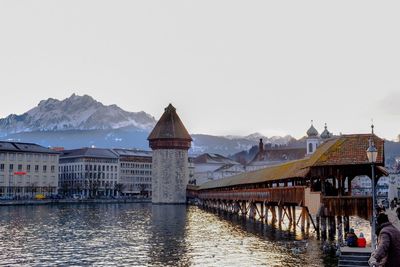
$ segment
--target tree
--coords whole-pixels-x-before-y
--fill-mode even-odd
[[[91,198],[97,196],[99,187],[100,185],[100,181],[98,180],[90,180],[89,183],[89,193]]]
[[[68,195],[70,188],[70,184],[67,182],[63,182],[61,185],[61,191],[63,195],[64,196]]]
[[[120,192],[121,194],[124,189],[125,189],[125,185],[121,183],[116,183],[114,187],[114,189],[117,193],[117,196],[119,196]]]

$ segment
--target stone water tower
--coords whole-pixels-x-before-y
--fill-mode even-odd
[[[170,104],[167,108],[150,134],[148,138],[149,144],[153,151],[152,164],[152,203],[176,204],[186,203],[186,189],[188,182],[189,175],[188,162],[188,149],[190,148],[192,139],[176,112],[176,109]]]

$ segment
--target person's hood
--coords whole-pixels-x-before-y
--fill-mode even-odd
[[[376,230],[376,235],[380,235],[379,234],[383,228],[389,226],[393,224],[389,222],[385,222],[387,223],[384,223],[380,225],[379,224]]]

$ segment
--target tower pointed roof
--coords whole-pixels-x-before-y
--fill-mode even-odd
[[[185,147],[189,148],[192,140],[190,135],[176,112],[176,109],[170,103],[165,109],[165,111],[148,137],[148,139],[152,148],[176,148]]]

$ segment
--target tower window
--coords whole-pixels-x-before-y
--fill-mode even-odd
[[[312,153],[313,151],[313,144],[311,143],[309,143],[308,147],[309,145],[309,153]]]

